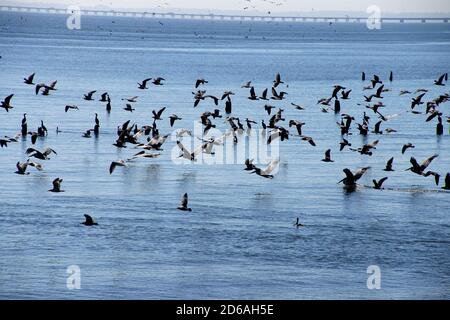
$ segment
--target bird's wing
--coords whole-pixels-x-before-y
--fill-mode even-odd
[[[30,147],[26,150],[26,154],[28,155],[34,152],[40,153],[40,151],[38,151],[38,150],[31,147]]]
[[[164,107],[158,111],[157,116],[160,117],[166,108],[167,107]]]
[[[435,154],[426,159],[420,164],[420,168],[423,170],[425,170],[429,165],[432,161],[433,160],[438,157],[438,154]]]
[[[177,145],[180,149],[183,154],[183,158],[184,157],[188,159],[192,158],[191,157],[191,154],[184,146],[180,141],[177,141]]]
[[[384,177],[378,181],[378,185],[381,187],[384,182],[385,181],[389,178],[388,177]]]
[[[392,166],[394,158],[392,156],[387,162],[387,166],[390,167]]]
[[[343,170],[344,174],[345,173],[347,179],[353,181],[355,180],[355,178],[352,172],[347,168],[346,168],[344,169]]]
[[[53,151],[54,154],[57,154],[54,150],[50,148],[47,148],[43,150],[42,154],[46,156],[50,155]]]
[[[362,175],[371,167],[365,167],[360,169],[354,174],[354,178],[356,182],[360,177],[361,179]]]
[[[10,95],[6,97],[4,101],[6,105],[9,105],[10,101],[14,95],[15,94],[10,94]]]
[[[90,215],[86,214],[84,214],[85,219],[85,223],[88,224],[92,224],[94,223],[93,219]]]
[[[414,168],[420,168],[420,167],[417,161],[414,157],[411,157],[410,160],[410,162]]]
[[[184,208],[186,208],[188,204],[188,195],[186,192],[182,197],[181,199],[180,206]]]

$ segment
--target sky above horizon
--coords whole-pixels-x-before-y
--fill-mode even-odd
[[[11,0],[5,2],[17,4],[38,5],[52,4],[67,5],[76,5],[89,7],[96,6],[107,6],[113,8],[159,8],[163,9],[178,8],[212,10],[253,10],[264,11],[269,10],[273,12],[292,11],[314,12],[315,11],[365,11],[369,6],[374,5],[378,6],[384,12],[431,12],[435,13],[444,12],[450,12],[450,0],[430,0],[426,1],[420,0],[344,0],[340,1],[324,0],[208,0],[149,0],[145,1],[139,0],[58,0]]]

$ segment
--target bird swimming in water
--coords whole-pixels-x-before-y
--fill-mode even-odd
[[[294,226],[298,229],[299,227],[303,227],[304,225],[299,222],[299,218],[297,216],[296,221],[293,222],[293,226]]]
[[[86,226],[89,226],[98,225],[90,215],[86,214],[84,214],[85,220],[86,221],[79,223],[84,225]]]
[[[329,149],[325,151],[325,158],[320,161],[327,162],[333,162],[335,161],[331,159],[331,149]]]
[[[55,178],[52,183],[53,184],[53,188],[47,191],[54,192],[64,192],[64,190],[61,190],[61,184],[63,180],[64,179],[59,178]]]
[[[180,204],[177,208],[178,210],[185,211],[192,211],[192,209],[188,207],[188,195],[186,192],[182,197],[180,203]]]

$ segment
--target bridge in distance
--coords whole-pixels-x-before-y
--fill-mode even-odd
[[[184,19],[213,20],[236,21],[262,21],[285,22],[355,22],[359,23],[367,21],[368,17],[325,17],[287,16],[263,15],[239,15],[217,14],[181,13],[172,13],[133,11],[114,11],[86,9],[82,9],[78,11],[81,15],[98,16],[125,17],[147,18],[166,19]],[[0,11],[28,13],[63,14],[67,15],[74,13],[73,9],[51,8],[44,8],[17,6],[4,6],[0,5]],[[380,20],[381,23],[389,22],[396,23],[448,23],[450,18],[426,17],[381,17]]]

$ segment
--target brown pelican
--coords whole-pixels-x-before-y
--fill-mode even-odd
[[[64,179],[56,178],[55,178],[52,183],[53,184],[53,188],[47,191],[54,192],[64,192],[64,190],[61,190],[61,184],[63,180]]]
[[[382,186],[382,185],[388,178],[389,177],[385,177],[383,178],[378,181],[377,182],[374,178],[372,181],[374,185],[374,189],[376,189],[380,190]]]
[[[325,155],[324,159],[323,159],[320,161],[327,162],[334,162],[331,158],[331,149],[329,149],[325,151]]]
[[[114,171],[117,165],[118,166],[122,166],[126,167],[127,166],[124,160],[119,160],[111,162],[109,170],[109,172],[111,175]]]
[[[80,223],[81,224],[86,225],[84,226],[89,226],[98,225],[90,215],[86,214],[84,214],[85,220],[84,222]]]
[[[188,208],[188,195],[186,192],[182,197],[180,203],[180,204],[177,208],[178,210],[185,211],[192,211],[192,209],[190,208]]]

